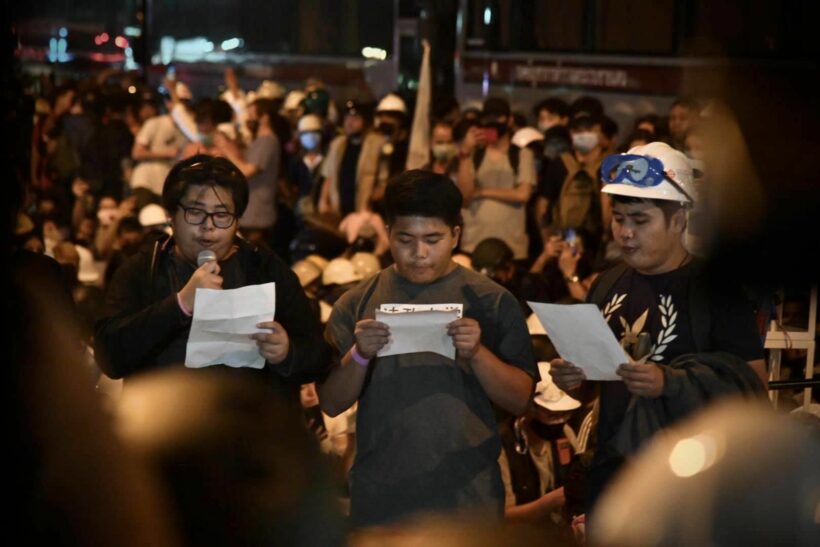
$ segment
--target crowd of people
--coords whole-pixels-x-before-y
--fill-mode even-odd
[[[272,80],[245,91],[229,68],[220,94],[195,98],[185,82],[165,79],[159,93],[118,72],[57,85],[37,81],[29,174],[13,237],[19,253],[48,255],[60,265],[55,281],[68,289],[88,380],[118,417],[125,444],[150,457],[152,469],[167,480],[188,541],[338,543],[344,529],[375,530],[424,515],[469,515],[533,527],[557,545],[582,544],[587,519],[594,530],[599,500],[622,469],[659,433],[724,397],[765,400],[767,377],[762,341],[769,303],[714,275],[700,255],[708,242],[702,201],[710,170],[704,155],[705,105],[684,97],[673,102],[667,116],[646,115],[620,129],[594,97],[546,98],[528,112],[515,112],[506,98],[491,96],[478,106],[464,107],[451,97],[437,97],[430,103],[429,133],[413,134],[411,107],[394,92],[374,101],[361,97],[334,97],[318,79],[290,91]],[[200,288],[223,290],[275,282],[276,315],[250,335],[264,360],[262,369],[221,367],[181,372]],[[528,302],[567,304],[594,302],[626,353],[615,382],[587,381],[584,364],[562,360]],[[456,351],[451,357],[427,351],[384,355],[393,334],[382,318],[392,305],[409,310],[459,310],[445,331]],[[180,420],[202,397],[201,412],[220,424],[212,433],[198,420]],[[311,474],[314,464],[327,472],[327,492]],[[333,526],[320,534],[308,524],[318,516]],[[268,436],[293,445],[294,455],[270,445]],[[216,519],[201,529],[190,522],[202,513]],[[414,166],[412,152],[421,146],[428,162]],[[283,491],[271,483],[291,471]],[[202,464],[168,479],[200,456]],[[288,507],[293,517],[265,518]],[[615,530],[610,513],[600,521]],[[188,388],[183,372],[197,377]],[[171,429],[187,440],[169,439]],[[198,260],[205,250],[216,259]],[[289,425],[272,424],[273,414]]]

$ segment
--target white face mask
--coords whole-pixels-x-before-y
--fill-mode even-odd
[[[598,134],[592,131],[584,131],[572,135],[573,148],[582,153],[587,153],[594,149],[598,144]]]
[[[450,160],[455,157],[458,152],[456,145],[452,143],[444,143],[440,144],[434,144],[432,147],[432,155],[435,160],[441,162],[445,162]]]

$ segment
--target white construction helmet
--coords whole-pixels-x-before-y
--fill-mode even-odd
[[[262,98],[269,99],[280,99],[286,96],[286,90],[280,83],[270,80],[264,80],[258,87],[256,91],[255,98],[258,99]]]
[[[625,154],[613,154],[604,159],[601,169],[601,177],[604,184],[602,192],[609,194],[640,198],[664,200],[693,204],[697,198],[693,180],[693,172],[689,159],[681,152],[662,142],[653,142],[648,144],[634,147]]]
[[[405,102],[397,95],[391,93],[382,98],[378,104],[376,109],[376,113],[387,112],[395,112],[405,114],[407,113]]]
[[[297,129],[299,133],[310,132],[322,132],[322,121],[317,115],[313,114],[306,114],[300,118],[298,122]]]
[[[306,260],[299,260],[293,264],[291,269],[293,270],[299,280],[300,284],[303,288],[311,284],[322,276],[322,269],[313,262]]]
[[[361,280],[363,278],[356,270],[350,260],[342,257],[338,257],[330,261],[322,274],[322,284],[329,285],[335,284],[342,285]]]
[[[319,267],[322,271],[328,266],[329,262],[328,260],[320,255],[316,254],[312,254],[305,257],[305,260],[309,261],[313,263]]]
[[[362,276],[362,278],[367,278],[381,270],[381,265],[379,259],[373,253],[363,252],[357,252],[352,256],[350,260],[356,272]]]
[[[291,90],[286,96],[282,107],[284,111],[293,110],[297,110],[305,97],[305,93],[300,90]]]
[[[544,141],[544,135],[534,127],[524,127],[515,132],[511,140],[512,144],[520,148],[523,148],[536,141]]]
[[[581,407],[581,403],[567,394],[555,385],[549,372],[551,366],[549,362],[538,362],[540,381],[536,384],[534,398],[534,402],[538,405],[548,410],[556,412],[567,411]]]
[[[156,204],[148,204],[139,211],[138,218],[140,224],[144,227],[163,225],[168,224],[168,217],[164,208]]]

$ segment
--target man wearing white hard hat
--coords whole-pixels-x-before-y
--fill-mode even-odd
[[[387,140],[381,146],[377,167],[375,183],[371,191],[370,201],[377,203],[382,201],[386,184],[392,177],[405,171],[409,147],[409,133],[408,129],[409,119],[407,108],[403,99],[395,94],[391,93],[382,98],[376,107],[375,118],[375,130]],[[379,211],[378,204],[374,210]]]
[[[711,399],[735,394],[756,395],[764,394],[765,370],[763,350],[751,307],[735,283],[723,282],[687,251],[682,241],[687,225],[687,211],[697,198],[689,159],[665,143],[654,142],[605,158],[600,169],[604,192],[613,198],[612,229],[614,240],[621,251],[624,263],[604,272],[590,290],[588,300],[597,304],[616,337],[631,355],[616,371],[622,381],[601,382],[598,445],[588,480],[587,509],[591,507],[622,463],[656,432],[699,408]],[[582,362],[574,364],[555,358],[550,373],[558,387],[571,393],[585,380]]]

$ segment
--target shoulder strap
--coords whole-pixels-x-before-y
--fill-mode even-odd
[[[630,268],[624,263],[620,263],[605,271],[595,280],[590,289],[587,298],[587,302],[594,303],[600,308],[616,283]]]

